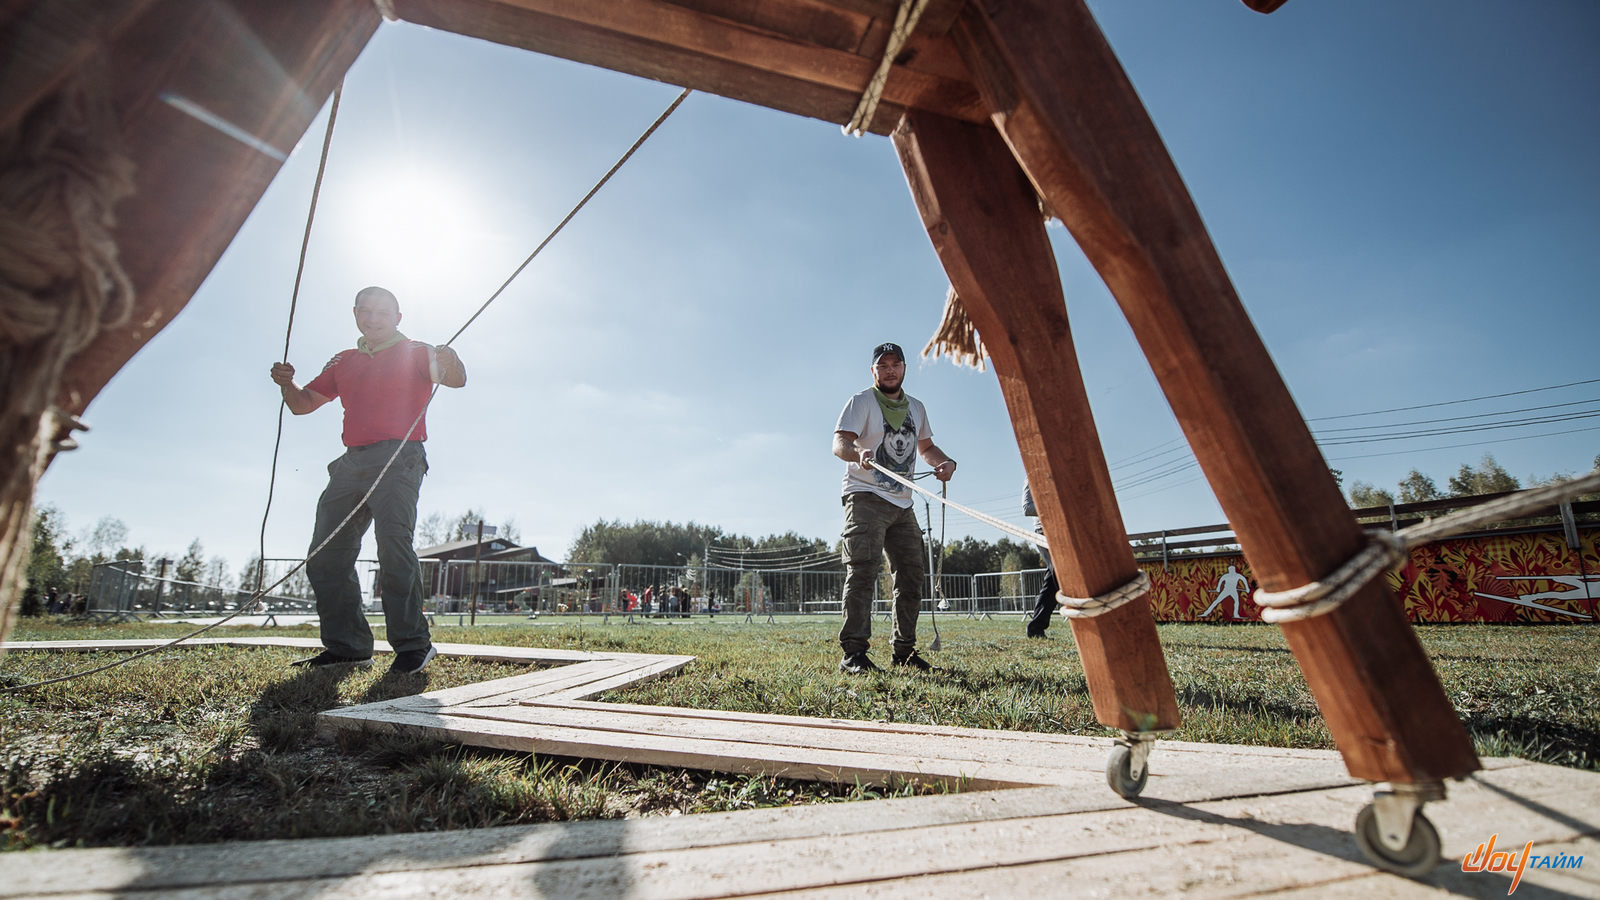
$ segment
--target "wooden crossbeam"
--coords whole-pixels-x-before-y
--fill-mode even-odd
[[[404,20],[841,124],[848,121],[882,55],[897,3],[831,3],[802,0],[774,3],[637,0],[627,3],[604,3],[591,0],[395,0],[395,13]],[[942,31],[952,23],[958,3],[943,2],[921,21],[885,85],[884,99],[868,130],[887,134],[907,108],[935,109],[945,115],[978,122],[986,113],[958,55]]]

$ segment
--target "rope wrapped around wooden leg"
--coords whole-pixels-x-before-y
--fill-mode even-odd
[[[1262,621],[1277,623],[1303,620],[1332,611],[1347,600],[1374,578],[1382,574],[1405,558],[1406,550],[1403,539],[1389,532],[1380,531],[1369,533],[1370,542],[1364,549],[1323,579],[1291,589],[1276,592],[1257,590],[1252,598],[1262,609]]]
[[[1090,618],[1104,614],[1145,595],[1150,591],[1151,583],[1149,576],[1141,570],[1134,578],[1125,584],[1110,591],[1093,597],[1083,598],[1070,597],[1059,591],[1056,598],[1061,607],[1061,614],[1068,618]]]

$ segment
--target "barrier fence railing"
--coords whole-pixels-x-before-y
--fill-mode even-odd
[[[844,570],[729,568],[714,566],[660,566],[631,564],[424,560],[423,569],[427,611],[438,616],[517,616],[522,617],[595,615],[664,618],[709,615],[748,617],[840,615],[845,577]],[[148,574],[139,560],[96,565],[87,592],[87,614],[103,618],[137,618],[190,613],[231,612],[250,599],[251,590],[202,584]],[[1045,570],[943,575],[937,593],[926,583],[922,608],[955,615],[1014,613],[1030,609]],[[308,578],[300,570],[264,600],[264,612],[315,614],[315,603]],[[381,613],[378,566],[375,560],[359,560],[357,566],[367,613]],[[892,581],[885,571],[874,584],[873,613],[888,616],[892,603]],[[264,584],[271,584],[301,561],[278,558],[266,560]]]
[[[251,600],[252,591],[162,577],[142,571],[142,565],[137,560],[96,565],[91,573],[84,614],[101,619],[133,619],[149,617],[220,614],[236,610]],[[274,594],[264,597],[261,612],[268,613],[315,614],[315,602],[312,598]]]

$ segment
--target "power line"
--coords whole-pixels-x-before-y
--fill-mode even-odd
[[[1336,432],[1358,431],[1397,427],[1403,427],[1487,418],[1492,416],[1539,411],[1600,402],[1600,397],[1577,401],[1478,414],[1432,419],[1414,420],[1402,423],[1391,423],[1367,426],[1349,426],[1340,428],[1324,429],[1312,433],[1321,434]]]
[[[1583,385],[1600,383],[1600,378],[1555,385],[1476,397],[1367,412],[1309,418],[1305,421],[1326,421],[1437,407],[1536,393]]]

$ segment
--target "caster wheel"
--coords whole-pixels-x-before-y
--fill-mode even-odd
[[[1413,818],[1411,831],[1402,849],[1396,850],[1383,842],[1375,810],[1371,803],[1361,809],[1356,819],[1354,836],[1363,854],[1377,867],[1409,877],[1419,877],[1428,873],[1440,860],[1441,843],[1437,831],[1430,821],[1419,813]]]
[[[1148,779],[1149,769],[1147,764],[1136,779],[1131,776],[1132,760],[1131,749],[1125,745],[1120,744],[1113,747],[1108,760],[1106,772],[1108,784],[1115,793],[1124,798],[1136,797],[1141,793]]]

